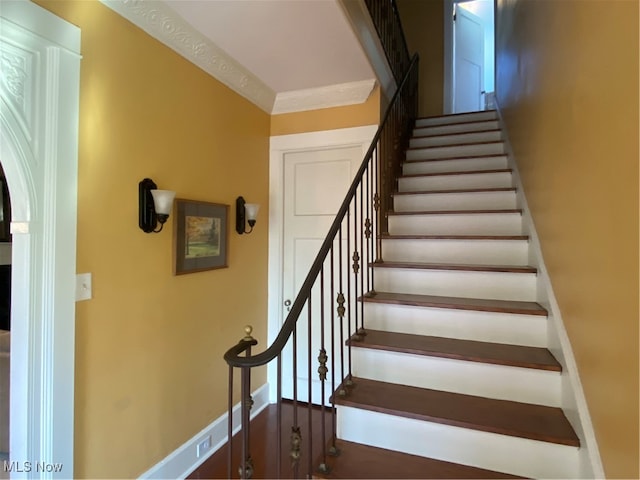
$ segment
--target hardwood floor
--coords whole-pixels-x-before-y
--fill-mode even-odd
[[[291,443],[291,427],[293,423],[294,409],[292,403],[286,402],[282,406],[281,459],[281,472],[277,471],[277,410],[275,405],[270,405],[251,422],[251,454],[254,465],[254,473],[253,478],[294,478],[291,461],[289,456]],[[317,465],[315,461],[321,457],[321,435],[323,419],[322,410],[318,407],[312,407],[310,416],[308,406],[304,404],[298,404],[298,422],[301,432],[302,442],[298,476],[304,478],[310,470],[315,476]],[[208,459],[187,478],[194,479],[206,479],[227,478],[227,444]],[[232,444],[233,459],[232,464],[232,478],[239,478],[238,472],[241,458],[241,441],[235,434]],[[324,420],[326,438],[330,440],[332,429],[332,417],[330,409],[325,409]],[[314,441],[312,456],[308,454],[309,428],[309,420],[311,416],[311,430]]]
[[[425,458],[344,441],[337,440],[336,444],[340,451],[339,457],[326,457],[331,470],[328,474],[322,475],[317,469],[322,455],[320,442],[323,417],[321,409],[315,406],[311,410],[311,429],[315,443],[312,456],[308,455],[309,408],[305,405],[298,407],[298,421],[301,429],[302,439],[301,460],[298,474],[298,478],[357,478],[380,479],[387,478],[410,479],[476,479],[519,478],[513,476],[467,466]],[[259,479],[270,478],[294,478],[289,456],[290,446],[290,426],[293,420],[293,404],[284,402],[282,410],[283,425],[289,425],[282,430],[281,472],[277,468],[277,447],[274,441],[277,437],[277,410],[275,405],[270,405],[251,422],[251,454],[254,464],[253,478]],[[208,479],[227,478],[227,446],[225,445],[188,476],[189,479]],[[232,478],[237,478],[240,464],[240,442],[237,434],[233,440]],[[329,410],[325,410],[324,420],[327,437],[330,442],[331,434],[332,418]]]

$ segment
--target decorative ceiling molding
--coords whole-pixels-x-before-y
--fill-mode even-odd
[[[273,109],[272,114],[278,114],[320,109],[332,107],[343,106],[364,103],[372,92],[376,84],[374,79],[367,80],[307,89],[278,93],[275,102]]]
[[[105,5],[221,82],[269,114],[287,113],[363,103],[368,98],[376,83],[376,79],[327,86],[323,87],[276,93],[256,76],[250,72],[223,50],[193,27],[165,3],[157,0],[99,0]]]
[[[212,42],[191,26],[175,12],[161,1],[135,0],[99,0],[104,4],[209,74],[266,112],[271,114],[276,96],[275,92]]]

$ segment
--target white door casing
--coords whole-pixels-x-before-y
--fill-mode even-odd
[[[286,316],[286,308],[282,303],[287,299],[293,301],[297,293],[295,276],[305,276],[305,263],[312,262],[333,218],[328,209],[336,204],[338,209],[357,169],[365,154],[377,129],[377,125],[271,137],[270,156],[269,262],[269,308],[268,345],[275,339]],[[290,181],[295,173],[297,164],[300,176],[309,178],[323,176],[335,184],[324,186],[325,195],[336,195],[326,202],[313,196],[322,193],[322,187],[314,189],[297,207],[299,213],[303,213],[301,222],[317,223],[317,228],[321,231],[297,240],[285,237],[288,210],[290,219],[296,206],[289,203],[286,192],[289,188],[289,196],[295,196],[295,187]],[[285,260],[285,254],[291,254],[294,243],[298,243],[298,250],[306,249],[306,260],[301,260],[295,267],[291,257]],[[270,401],[274,402],[276,398],[276,369],[273,361],[269,367]],[[307,384],[299,385],[300,393],[307,390]],[[305,215],[318,209],[319,216]],[[344,161],[349,155],[357,160]],[[303,282],[304,278],[298,278],[297,283]],[[319,397],[314,393],[314,403]],[[305,362],[303,367],[305,373],[307,367]],[[303,340],[306,345],[306,332]],[[316,222],[321,216],[323,221]]]
[[[484,31],[482,19],[463,8],[456,8],[456,19],[454,23],[454,65],[453,82],[454,86],[453,99],[453,113],[462,113],[483,110],[482,96],[484,81]]]
[[[4,169],[12,201],[11,231],[13,235],[11,337],[10,456],[11,478],[73,478],[75,306],[75,290],[78,124],[80,53],[80,30],[72,25],[31,2],[3,0],[0,6],[0,160]]]

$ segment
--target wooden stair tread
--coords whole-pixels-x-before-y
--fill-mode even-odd
[[[424,150],[440,148],[461,147],[461,146],[466,147],[484,145],[501,144],[505,144],[504,140],[500,140],[496,141],[490,141],[467,143],[461,143],[442,145],[431,146],[417,147],[411,147],[406,150],[407,152],[410,151]]]
[[[490,272],[519,273],[537,273],[536,267],[526,266],[500,265],[457,264],[445,264],[418,262],[385,261],[371,264],[377,268],[397,268],[414,269],[437,270],[463,271]]]
[[[372,479],[387,479],[391,478],[404,479],[492,479],[523,478],[497,472],[438,460],[370,446],[338,439],[335,444],[340,451],[340,456],[327,458],[327,463],[330,469],[328,474],[316,474],[316,478],[345,479],[363,478]]]
[[[473,193],[498,192],[516,192],[516,188],[512,187],[497,187],[495,188],[479,188],[461,189],[439,190],[415,191],[405,191],[401,192],[397,191],[392,193],[392,196],[411,195],[443,194]]]
[[[547,316],[547,311],[537,303],[533,302],[498,300],[452,297],[398,293],[376,292],[375,295],[367,295],[361,298],[362,301],[372,303],[382,303],[411,306],[464,310],[470,310],[500,313],[508,313],[543,316]]]
[[[353,377],[354,386],[349,388],[347,395],[343,397],[336,395],[336,404],[388,414],[488,432],[576,447],[580,447],[580,441],[560,408],[507,401],[388,383]]]
[[[453,113],[442,115],[435,115],[420,117],[416,118],[416,123],[421,120],[435,119],[440,118],[452,118],[458,116],[477,114],[492,113],[496,114],[498,110],[494,109],[489,109],[485,110],[481,110],[466,112],[457,113]],[[492,119],[497,121],[497,118]]]
[[[526,235],[439,235],[405,234],[380,234],[378,238],[385,240],[411,240],[415,239],[438,240],[507,240],[520,241],[524,240],[528,241],[529,237]]]
[[[522,209],[486,209],[484,210],[443,210],[421,211],[398,212],[394,211],[390,211],[387,215],[435,215],[458,214],[491,214],[514,213],[522,214]]]
[[[438,172],[432,173],[410,174],[406,175],[402,175],[398,178],[411,178],[428,177],[445,176],[468,175],[495,174],[493,173],[512,173],[512,169],[506,168],[501,169],[489,169],[483,170],[461,171]]]
[[[477,134],[490,133],[501,132],[501,128],[494,128],[492,129],[478,130],[466,131],[462,131],[446,133],[441,133],[425,135],[414,135],[410,138],[414,139],[418,139],[438,137],[443,137],[459,135],[466,135]],[[417,127],[420,128],[430,128],[428,127]],[[475,123],[482,123],[480,122],[472,122]],[[458,123],[454,125],[459,125]],[[439,126],[442,127],[443,125]]]
[[[357,340],[352,337],[348,342],[352,347],[373,349],[460,360],[558,372],[562,372],[562,367],[547,348],[543,348],[513,345],[440,337],[371,330],[366,330],[367,334]]]
[[[500,157],[506,157],[506,154],[482,154],[478,155],[467,155],[447,157],[442,157],[431,159],[419,159],[415,160],[405,159],[404,162],[407,163],[433,162],[449,161],[454,160],[468,160],[489,158]]]

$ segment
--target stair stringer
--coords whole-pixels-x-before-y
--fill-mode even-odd
[[[516,187],[517,203],[522,212],[522,224],[523,234],[529,235],[529,265],[537,267],[537,302],[548,310],[548,324],[547,331],[548,343],[547,347],[562,366],[562,409],[581,442],[580,465],[580,478],[605,478],[603,467],[596,438],[574,355],[544,260],[533,217],[529,208],[514,153],[500,107],[496,101],[496,109],[503,134],[508,165],[512,170],[513,185]]]

